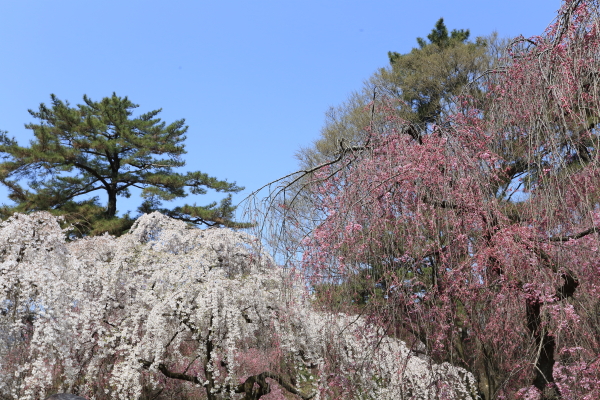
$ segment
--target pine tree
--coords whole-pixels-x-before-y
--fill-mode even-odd
[[[346,149],[364,149],[377,130],[391,127],[391,115],[408,123],[400,125],[402,129],[420,143],[433,124],[442,123],[445,115],[455,112],[460,106],[457,96],[470,94],[470,102],[481,102],[484,97],[483,85],[475,80],[499,60],[490,50],[503,43],[493,34],[487,38],[481,37],[471,41],[469,29],[454,29],[449,31],[441,17],[425,39],[420,37],[415,38],[418,45],[408,53],[388,52],[390,66],[381,69],[371,77],[361,92],[355,93],[343,105],[330,109],[320,137],[311,147],[302,149],[297,155],[302,169],[307,170],[340,157]],[[390,269],[376,253],[359,273],[345,277],[344,285],[328,284],[315,288],[317,294],[328,293],[327,301],[348,306],[371,306],[379,301],[385,301],[383,294],[393,285],[386,277]],[[314,198],[306,197],[308,185],[304,179],[295,187],[290,188],[301,192],[288,197],[294,199],[296,211],[303,206],[305,219],[317,220],[314,211],[321,209],[313,203]],[[403,254],[402,242],[395,242],[393,237],[382,237],[377,240],[390,243],[388,251]],[[419,276],[431,276],[432,266],[421,265],[418,272]],[[323,294],[318,301],[325,299]],[[346,152],[352,154],[354,150]]]
[[[126,97],[118,97],[114,94],[97,102],[84,95],[84,103],[74,107],[51,94],[51,106],[41,104],[38,111],[28,110],[39,122],[24,125],[33,131],[34,138],[28,147],[21,146],[4,132],[0,134],[0,152],[5,160],[0,165],[0,182],[7,187],[14,206],[4,206],[2,212],[4,218],[15,211],[22,212],[46,210],[65,217],[76,227],[76,235],[97,234],[106,231],[117,235],[128,229],[132,222],[128,215],[117,217],[117,198],[130,197],[132,188],[140,189],[143,202],[138,211],[143,212],[160,211],[172,217],[195,224],[218,225],[233,227],[246,226],[232,220],[235,208],[231,202],[231,194],[220,202],[203,206],[189,205],[167,209],[162,207],[162,202],[184,197],[188,194],[205,194],[209,188],[219,192],[234,193],[244,189],[233,183],[219,180],[199,171],[180,173],[174,170],[186,165],[181,156],[186,153],[184,143],[188,127],[183,119],[167,124],[157,117],[161,108],[134,117],[133,110],[138,107]],[[99,197],[93,195],[106,192],[107,200],[106,206],[101,206]]]
[[[398,116],[410,122],[413,136],[418,137],[427,131],[428,127],[457,106],[456,98],[460,95],[468,95],[479,101],[485,100],[484,91],[485,82],[475,79],[481,76],[498,62],[506,43],[495,34],[470,40],[470,33],[468,29],[455,29],[449,32],[441,17],[425,40],[417,37],[418,47],[413,48],[409,53],[388,52],[389,66],[382,68],[370,77],[361,90],[352,94],[347,101],[338,106],[332,107],[326,114],[326,120],[320,136],[311,146],[302,149],[296,154],[303,169],[317,165],[337,157],[341,149],[340,143],[343,139],[345,147],[362,146],[368,138],[368,127],[380,117],[379,110],[387,108],[389,99],[397,100],[394,105]]]
[[[405,101],[408,107],[403,113],[404,118],[416,124],[428,124],[436,121],[455,96],[462,94],[476,95],[478,89],[476,85],[467,86],[478,75],[488,68],[490,60],[486,50],[486,42],[482,37],[473,42],[468,41],[470,34],[469,30],[453,30],[449,33],[441,17],[427,37],[428,41],[420,37],[417,38],[418,48],[413,48],[411,52],[404,54],[393,52],[388,53],[391,69],[382,72],[384,79],[396,86],[395,91],[398,97]]]

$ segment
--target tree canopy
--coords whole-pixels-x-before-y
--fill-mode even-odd
[[[469,43],[469,30],[448,31],[442,19],[409,55],[390,54],[392,65],[377,75],[377,91],[355,97],[320,143],[328,145],[305,154],[304,169],[282,179],[265,201],[258,237],[225,228],[192,229],[184,209],[166,211],[179,220],[154,212],[141,216],[126,234],[66,239],[58,218],[45,212],[16,213],[0,225],[0,397],[34,399],[62,389],[97,398],[205,398],[209,400],[324,399],[547,400],[600,399],[600,129],[600,1],[565,0],[556,19],[539,37],[512,39],[498,64],[489,60],[491,41]],[[18,196],[22,192],[43,204],[54,204],[44,180],[55,179],[64,186],[76,176],[70,164],[58,172],[45,171],[48,160],[36,165],[41,175],[25,169],[29,187],[22,189],[14,176],[5,180]],[[139,211],[155,211],[171,193],[163,183],[140,187],[147,199]],[[456,63],[458,50],[482,55],[494,69],[476,76],[468,64]],[[428,80],[409,82],[437,60],[456,69],[433,68]],[[73,139],[73,153],[49,152],[49,156],[88,160]],[[5,146],[34,160],[41,156],[6,138]],[[284,256],[285,269],[264,248],[262,239]],[[63,207],[98,207],[95,201],[67,201]],[[36,143],[52,143],[43,123]],[[173,159],[156,153],[150,164]],[[160,172],[173,166],[155,166]]]
[[[452,30],[450,35],[441,17],[428,37],[429,43],[424,39],[416,38],[420,48],[414,48],[410,53],[402,54],[395,52],[388,52],[391,69],[381,71],[383,78],[391,84],[390,89],[395,92],[397,97],[403,100],[405,109],[400,113],[401,117],[419,126],[422,130],[426,124],[436,122],[444,109],[449,112],[449,103],[453,102],[455,96],[473,93],[473,89],[477,89],[477,85],[468,86],[475,78],[489,67],[490,60],[489,55],[486,51],[487,41],[483,38],[477,38],[475,42],[469,42],[469,30]]]
[[[199,171],[180,173],[175,170],[186,165],[182,157],[186,153],[184,142],[188,128],[183,119],[167,124],[158,117],[161,108],[134,117],[133,110],[138,107],[126,97],[120,97],[114,94],[97,102],[84,95],[84,103],[73,106],[51,94],[51,105],[40,104],[38,111],[28,110],[40,122],[25,124],[33,132],[34,138],[28,146],[22,146],[4,132],[0,138],[0,152],[5,160],[0,165],[0,182],[9,189],[9,197],[16,205],[3,208],[5,217],[15,212],[46,210],[66,217],[83,234],[107,231],[119,235],[134,222],[130,217],[117,218],[117,201],[119,197],[130,197],[132,189],[139,189],[144,200],[138,210],[143,213],[159,210],[175,218],[197,224],[233,226],[246,226],[232,220],[234,208],[231,203],[231,195],[218,204],[214,203],[204,206],[189,205],[168,209],[162,207],[162,202],[184,197],[189,193],[194,195],[205,194],[208,189],[228,193],[237,192],[243,189],[235,184],[220,180]],[[107,203],[103,206],[97,193],[106,193]]]
[[[513,39],[500,67],[482,82],[485,102],[475,93],[464,97],[460,106],[445,109],[434,122],[415,134],[414,122],[398,113],[406,100],[393,94],[367,104],[372,117],[365,124],[366,139],[341,148],[328,162],[291,176],[291,182],[302,182],[302,190],[278,188],[268,200],[268,215],[275,216],[276,238],[292,256],[286,261],[306,275],[325,309],[368,316],[404,340],[422,342],[426,353],[437,361],[460,365],[475,375],[482,399],[592,399],[600,397],[600,286],[599,241],[600,221],[600,161],[598,119],[600,112],[600,34],[599,3],[574,0],[564,2],[557,18],[540,37]],[[447,37],[443,30],[432,38]]]
[[[351,155],[368,145],[373,137],[386,133],[392,125],[390,121],[404,121],[402,129],[418,141],[431,130],[434,125],[443,123],[445,117],[463,108],[462,101],[468,97],[470,106],[477,102],[479,107],[487,100],[487,80],[476,80],[497,63],[504,51],[498,49],[505,43],[494,34],[469,41],[470,31],[463,29],[449,31],[441,17],[425,40],[417,37],[418,46],[405,54],[388,52],[390,65],[377,71],[365,84],[362,90],[351,95],[349,99],[338,107],[332,107],[328,113],[319,139],[310,147],[302,149],[296,154],[304,170],[338,159],[344,154]],[[336,297],[341,301],[349,301],[363,303],[373,296],[372,289],[364,280],[364,276],[378,276],[380,269],[376,263],[371,263],[371,268],[352,278],[354,282],[347,282]],[[314,214],[315,204],[305,198],[303,192],[307,184],[306,178],[297,181],[294,188],[287,188],[297,193],[287,198],[295,200],[297,210],[302,202],[305,207],[303,220],[319,220],[320,216]],[[381,279],[376,287],[377,293],[382,294],[386,283]]]
[[[346,148],[364,143],[368,138],[371,128],[379,126],[370,122],[389,117],[390,109],[383,113],[385,107],[384,98],[394,98],[401,100],[394,104],[394,114],[398,117],[410,122],[411,131],[414,136],[418,136],[428,128],[428,124],[438,121],[440,116],[451,111],[456,105],[456,97],[460,95],[482,96],[483,86],[474,80],[497,62],[496,50],[501,46],[501,42],[494,33],[487,38],[481,37],[469,42],[470,30],[452,30],[450,35],[441,17],[427,39],[417,38],[418,47],[405,54],[391,51],[387,54],[391,64],[386,68],[382,68],[369,78],[361,91],[353,93],[346,102],[329,110],[321,135],[312,146],[303,149],[296,154],[303,167],[313,166],[336,157],[342,149],[339,141],[343,141]]]

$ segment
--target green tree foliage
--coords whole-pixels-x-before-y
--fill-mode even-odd
[[[326,115],[326,122],[320,137],[311,147],[299,150],[297,156],[304,171],[335,159],[345,152],[362,151],[368,143],[370,135],[378,130],[390,128],[390,114],[409,123],[403,127],[418,142],[431,126],[462,107],[456,100],[460,95],[469,95],[470,101],[485,101],[485,82],[476,81],[489,69],[493,68],[502,56],[506,43],[495,35],[470,41],[470,31],[462,29],[449,31],[441,17],[426,38],[416,38],[418,46],[408,53],[388,52],[390,65],[377,71],[365,84],[362,91],[353,93],[347,101],[337,107],[332,107]],[[368,267],[354,276],[346,276],[343,285],[334,284],[329,287],[316,289],[318,293],[325,293],[338,299],[326,299],[328,303],[353,307],[381,301],[378,294],[386,291],[390,283],[384,271],[390,270],[382,264],[381,253],[379,249],[375,251]],[[311,210],[316,208],[311,198],[304,196],[305,180],[299,180],[297,185],[290,189],[298,193],[288,197],[296,199],[295,209],[305,208],[304,214],[308,220],[315,218]],[[396,243],[393,238],[388,238],[391,244],[386,252],[391,260],[403,252],[402,243]],[[431,276],[431,265],[421,265],[414,275]]]
[[[395,52],[388,52],[391,69],[382,71],[384,78],[392,84],[395,95],[405,101],[407,107],[403,111],[401,116],[408,121],[419,124],[434,123],[446,108],[447,109],[454,96],[470,92],[478,90],[476,85],[466,86],[480,74],[488,68],[489,60],[487,56],[485,39],[479,38],[474,42],[469,42],[469,30],[454,30],[449,34],[442,17],[440,18],[432,31],[427,37],[429,42],[421,38],[416,38],[420,48],[414,48],[410,53],[402,54]]]
[[[427,130],[429,124],[433,123],[456,106],[455,101],[456,96],[468,94],[478,99],[483,99],[482,86],[473,81],[496,63],[504,43],[493,34],[485,38],[481,37],[469,42],[470,30],[453,30],[449,33],[441,17],[426,39],[417,38],[418,47],[405,54],[394,52],[388,52],[390,66],[377,71],[365,84],[362,91],[353,93],[347,101],[336,107],[332,107],[326,115],[326,121],[320,137],[311,147],[301,149],[297,155],[302,167],[310,167],[329,160],[337,155],[343,147],[362,146],[368,137],[368,127],[379,125],[377,120],[386,116],[377,114],[377,109],[383,110],[383,107],[370,107],[374,103],[379,106],[384,98],[401,99],[401,104],[395,111],[399,117],[412,123],[411,127],[413,136],[418,136]]]
[[[167,209],[162,207],[162,202],[184,197],[190,193],[196,195],[205,194],[208,189],[228,193],[237,192],[243,189],[235,184],[220,180],[198,171],[178,174],[175,169],[186,165],[181,156],[186,153],[184,143],[187,127],[183,119],[167,124],[157,117],[161,108],[134,117],[133,110],[138,107],[126,97],[119,97],[114,94],[97,102],[84,95],[84,103],[74,107],[51,94],[51,106],[42,103],[38,111],[28,110],[40,123],[25,124],[35,134],[28,147],[21,146],[4,132],[0,135],[0,152],[5,160],[0,165],[0,182],[9,189],[9,197],[16,205],[3,207],[2,212],[4,218],[15,212],[46,210],[65,217],[75,228],[75,236],[105,232],[120,234],[129,228],[133,220],[129,216],[117,217],[117,198],[130,197],[132,188],[140,189],[143,202],[137,211],[144,212],[159,211],[172,217],[195,224],[218,225],[233,227],[246,226],[232,220],[234,208],[231,203],[231,194],[220,202],[203,206],[189,205]],[[106,206],[101,206],[97,193],[106,192],[107,200]]]

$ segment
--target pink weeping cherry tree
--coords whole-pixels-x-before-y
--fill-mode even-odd
[[[554,23],[541,36],[513,41],[504,66],[481,77],[486,95],[484,103],[461,97],[443,121],[417,130],[396,116],[396,99],[382,99],[375,104],[377,115],[387,115],[383,122],[372,122],[365,145],[341,150],[337,159],[311,172],[312,176],[293,200],[302,199],[300,210],[311,209],[311,222],[320,217],[313,230],[299,234],[300,268],[311,283],[320,303],[331,309],[355,310],[383,329],[388,337],[397,337],[414,344],[435,361],[465,368],[477,378],[478,394],[483,399],[600,399],[600,138],[597,125],[600,120],[600,15],[597,1],[565,0]],[[302,229],[302,215],[295,214],[293,201],[280,204],[287,230]]]
[[[56,218],[43,211],[27,215],[16,214],[0,226],[0,399],[38,400],[52,393],[68,392],[91,399],[158,399],[259,400],[359,398],[398,399],[403,395],[425,400],[440,395],[448,399],[473,399],[475,378],[464,369],[445,363],[438,364],[410,352],[405,343],[392,337],[382,339],[381,327],[364,318],[314,311],[304,283],[277,266],[253,236],[228,229],[198,229],[155,212],[137,219],[130,232],[118,238],[107,235],[68,241]]]

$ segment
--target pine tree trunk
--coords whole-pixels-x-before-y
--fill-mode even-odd
[[[117,210],[116,206],[117,200],[117,191],[112,189],[107,191],[108,195],[108,202],[107,209],[106,213],[108,217],[114,217],[116,214]]]

